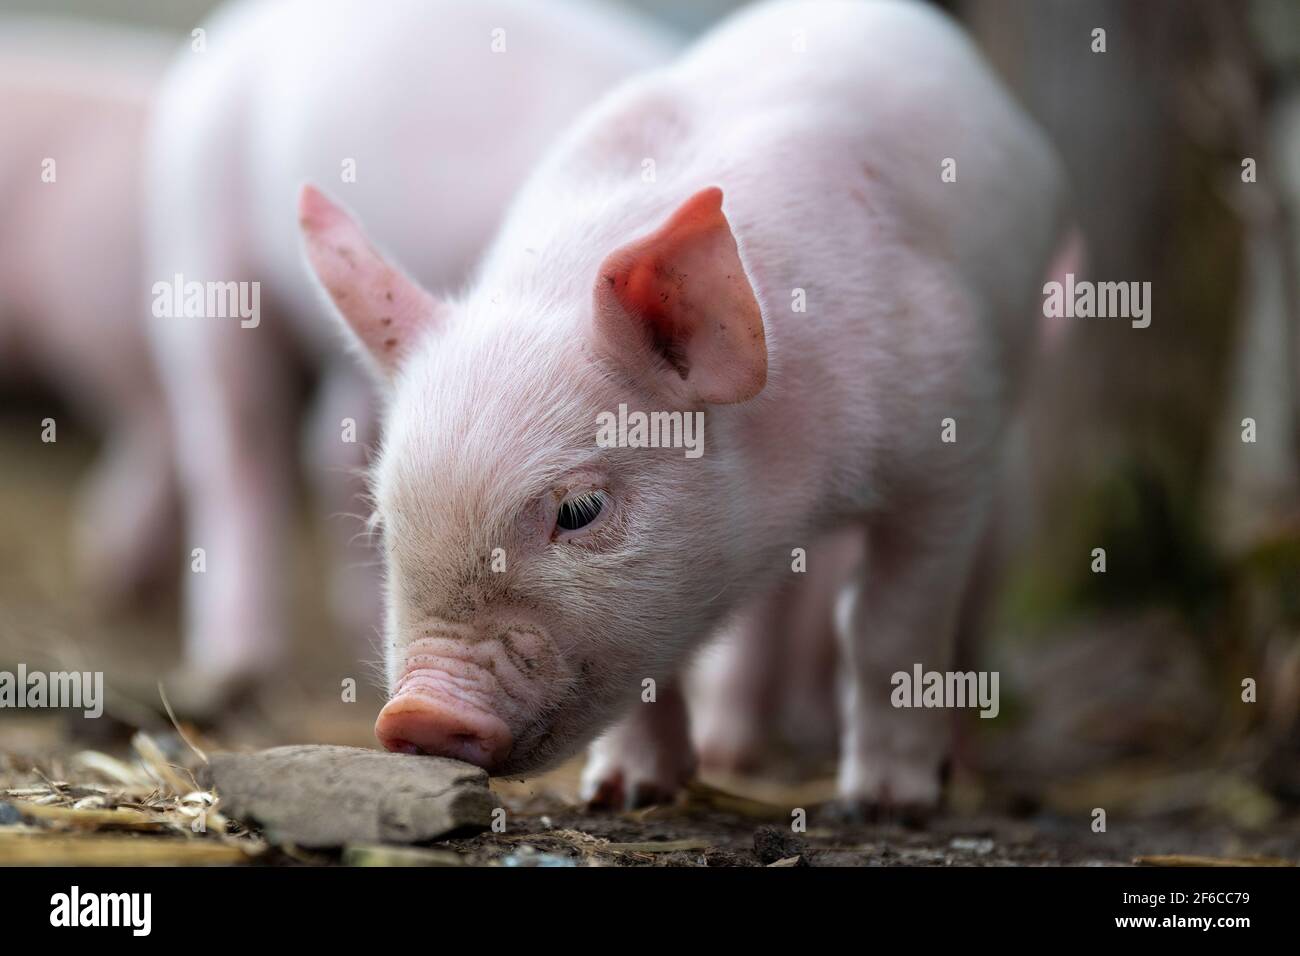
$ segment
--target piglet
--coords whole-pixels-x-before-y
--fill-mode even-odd
[[[289,523],[296,433],[302,430],[306,470],[334,536],[333,574],[324,590],[339,625],[365,651],[380,622],[377,558],[357,514],[363,509],[361,473],[374,429],[372,385],[348,357],[339,336],[316,321],[319,294],[301,267],[292,197],[305,179],[326,180],[370,221],[374,233],[424,284],[459,287],[490,239],[511,197],[551,141],[585,107],[628,75],[666,60],[675,41],[638,16],[596,0],[384,0],[289,0],[227,4],[194,33],[165,80],[150,137],[150,285],[155,288],[153,338],[173,411],[186,510],[185,643],[188,669],[176,676],[191,698],[209,707],[249,680],[259,680],[287,661],[285,584],[290,577]],[[306,415],[299,413],[299,368],[317,383]],[[378,345],[399,334],[406,313],[385,300],[382,318],[395,323]],[[233,292],[204,309],[210,290]]]
[[[146,32],[28,17],[0,19],[0,256],[0,376],[8,385],[38,383],[56,393],[82,422],[103,436],[102,450],[83,486],[77,511],[75,552],[85,584],[108,606],[122,604],[174,575],[177,505],[170,436],[160,384],[151,361],[145,318],[148,303],[138,281],[143,267],[142,164],[149,99],[172,51],[171,39]],[[38,414],[27,434],[35,444],[43,434]],[[55,414],[54,439],[64,423]]]
[[[455,756],[509,776],[551,766],[600,732],[583,779],[588,798],[621,805],[669,796],[694,767],[679,677],[697,649],[740,614],[752,631],[777,626],[772,602],[801,565],[835,559],[816,544],[831,529],[853,530],[866,550],[836,608],[842,677],[839,792],[853,807],[932,807],[938,799],[952,712],[892,707],[892,673],[947,668],[962,593],[987,514],[1000,442],[1034,346],[1040,280],[1062,227],[1063,183],[1055,154],[948,17],[916,2],[761,3],[722,23],[668,68],[630,81],[585,114],[550,153],[517,198],[470,289],[438,298],[380,254],[345,210],[312,187],[300,196],[306,258],[387,389],[387,420],[371,482],[388,575],[385,650],[391,695],[375,727],[388,749]],[[700,424],[691,448],[640,441],[630,428],[636,412]],[[610,415],[630,425],[611,443]]]

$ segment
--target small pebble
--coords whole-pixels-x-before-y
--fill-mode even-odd
[[[579,864],[573,858],[552,853],[539,852],[536,848],[526,844],[519,846],[515,852],[501,859],[501,865],[507,867],[575,867]]]
[[[950,842],[949,847],[954,850],[967,852],[982,856],[992,853],[995,845],[993,839],[964,837],[954,837]]]

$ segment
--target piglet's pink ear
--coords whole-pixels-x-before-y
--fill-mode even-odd
[[[416,338],[436,322],[442,307],[437,300],[394,266],[384,260],[350,216],[315,187],[307,184],[299,195],[299,220],[308,262],[336,308],[385,378],[391,375]]]
[[[601,265],[596,283],[594,312],[597,336],[608,351],[638,374],[658,375],[671,393],[687,401],[726,404],[744,401],[758,394],[766,382],[767,354],[760,308],[741,261],[734,236],[722,211],[723,191],[713,186],[691,196],[659,229],[616,250]]]

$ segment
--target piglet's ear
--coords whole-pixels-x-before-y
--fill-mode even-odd
[[[722,211],[722,191],[714,186],[692,195],[659,229],[612,252],[601,265],[597,278],[594,314],[597,337],[605,349],[639,376],[657,376],[672,394],[688,402],[735,403],[758,395],[766,382],[767,352],[760,308],[741,261],[734,236]]]
[[[315,187],[306,184],[299,199],[299,219],[308,263],[344,320],[383,376],[390,377],[415,340],[438,320],[443,307],[432,295],[384,260],[350,216]]]

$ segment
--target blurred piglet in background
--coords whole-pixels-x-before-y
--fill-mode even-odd
[[[7,386],[35,383],[53,390],[83,422],[104,434],[103,450],[84,486],[78,511],[76,552],[84,581],[103,603],[117,605],[174,575],[177,510],[169,427],[147,340],[147,301],[139,285],[143,267],[142,164],[148,101],[175,43],[162,35],[51,19],[6,17],[0,20],[0,291],[0,380]]]
[[[630,81],[583,117],[524,186],[470,290],[441,300],[399,270],[419,261],[381,255],[345,210],[311,186],[302,193],[301,220],[310,264],[388,388],[389,409],[372,485],[389,578],[385,650],[391,694],[375,730],[388,749],[456,756],[510,776],[551,766],[621,718],[594,746],[583,779],[584,796],[597,804],[628,805],[668,797],[695,767],[680,680],[695,651],[723,625],[779,630],[800,550],[809,567],[843,568],[854,548],[818,544],[829,529],[851,525],[868,554],[839,605],[842,670],[840,793],[853,807],[932,807],[939,798],[950,714],[890,706],[891,673],[947,666],[965,584],[987,519],[1004,434],[1035,348],[1039,286],[1063,231],[1063,184],[1055,153],[948,19],[917,3],[758,4],[715,28],[670,68]],[[681,415],[695,426],[696,449],[598,441],[602,419],[631,412]],[[741,656],[765,654],[781,642],[756,636]],[[943,161],[960,156],[958,180],[943,182]],[[424,241],[447,236],[434,222]],[[940,439],[950,419],[958,441]]]
[[[293,198],[304,180],[328,183],[369,222],[373,236],[425,287],[451,291],[464,283],[517,188],[567,122],[626,76],[667,59],[673,39],[631,12],[590,0],[475,0],[396,0],[375,4],[343,0],[253,0],[222,7],[170,69],[159,101],[149,149],[149,276],[156,289],[153,336],[173,415],[187,516],[187,550],[198,564],[185,578],[184,624],[187,671],[176,678],[181,694],[198,707],[270,672],[285,657],[287,533],[297,406],[292,369],[304,363],[319,374],[317,392],[304,429],[307,466],[338,542],[337,575],[329,591],[342,627],[364,640],[373,638],[379,623],[377,560],[360,522],[338,517],[364,510],[362,471],[373,431],[371,385],[345,354],[341,337],[319,320],[320,294],[303,269]],[[377,286],[355,288],[356,301],[373,302],[375,321],[393,325],[379,341],[401,334],[411,302],[374,296]]]

